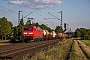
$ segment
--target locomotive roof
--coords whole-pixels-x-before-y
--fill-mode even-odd
[[[40,27],[32,26],[24,26],[24,28],[27,27],[25,28],[30,27],[31,27],[39,29],[42,29]]]
[[[36,27],[34,26],[23,26],[26,27]]]

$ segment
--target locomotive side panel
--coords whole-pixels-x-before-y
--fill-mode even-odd
[[[41,30],[38,26],[36,29],[36,34],[35,32],[36,36],[35,34],[35,40],[42,40],[43,36],[42,29]]]

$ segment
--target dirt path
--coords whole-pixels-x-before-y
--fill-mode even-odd
[[[70,53],[70,59],[68,60],[88,60],[85,54],[80,46],[80,45],[77,40],[74,40],[73,46],[72,47],[72,51]]]
[[[77,40],[80,45],[81,48],[86,56],[88,60],[90,60],[90,46],[88,46],[83,42],[79,40]]]

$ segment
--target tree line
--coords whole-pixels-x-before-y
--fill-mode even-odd
[[[0,38],[1,40],[12,39],[12,38],[17,39],[21,39],[22,37],[22,31],[24,26],[27,26],[31,24],[31,25],[40,27],[41,29],[46,30],[53,30],[55,29],[52,29],[44,24],[41,24],[41,25],[37,23],[32,22],[32,25],[30,20],[27,20],[26,24],[24,24],[23,17],[22,18],[20,21],[20,22],[17,26],[13,26],[12,22],[7,19],[6,17],[2,17],[1,19],[0,17]],[[56,26],[55,30],[56,32],[56,33],[63,32],[64,32],[61,26]]]
[[[75,31],[74,36],[75,38],[80,37],[82,39],[86,40],[90,40],[90,29],[82,28],[77,28]]]

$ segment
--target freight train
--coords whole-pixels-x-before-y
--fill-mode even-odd
[[[42,30],[41,28],[34,26],[24,26],[22,35],[23,37],[24,42],[27,42],[31,40],[35,41],[44,40],[57,39],[63,37],[63,34],[62,33],[56,34],[55,31],[52,31],[48,30],[50,31],[46,30]]]

